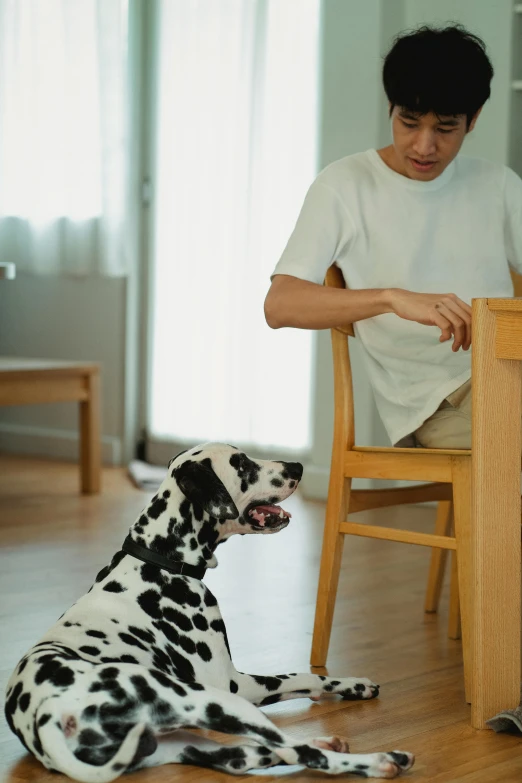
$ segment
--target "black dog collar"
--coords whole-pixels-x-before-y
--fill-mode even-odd
[[[204,577],[206,570],[206,566],[196,566],[188,564],[184,562],[170,559],[152,551],[138,544],[128,534],[122,546],[122,551],[146,563],[151,564],[175,574],[180,574],[192,577],[200,580]]]

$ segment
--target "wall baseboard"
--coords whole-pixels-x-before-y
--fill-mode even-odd
[[[24,426],[4,423],[0,425],[0,451],[11,454],[50,457],[67,461],[78,461],[79,449],[79,434],[75,431]],[[111,436],[102,436],[102,460],[104,465],[116,466],[122,464],[122,444],[119,438]]]

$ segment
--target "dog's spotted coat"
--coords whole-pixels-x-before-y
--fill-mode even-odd
[[[297,741],[276,727],[256,706],[306,696],[316,700],[323,694],[339,694],[342,699],[369,699],[378,695],[378,687],[366,679],[338,679],[306,673],[263,676],[240,673],[233,667],[224,624],[215,597],[200,579],[172,573],[120,551],[98,575],[89,592],[77,601],[21,660],[9,681],[6,699],[6,716],[11,729],[44,766],[86,783],[111,781],[123,772],[168,763],[194,764],[237,774],[281,764],[299,764],[331,774],[354,773],[364,777],[391,778],[412,766],[413,756],[399,751],[361,755],[350,754],[345,740],[335,737]],[[215,547],[235,533],[276,532],[287,525],[289,515],[274,506],[294,492],[303,472],[301,464],[253,460],[233,447],[221,444],[207,444],[179,454],[169,465],[168,474],[159,491],[129,531],[133,541],[160,555],[195,566],[216,566]],[[226,747],[185,730],[189,728],[211,729],[248,738],[249,744]]]

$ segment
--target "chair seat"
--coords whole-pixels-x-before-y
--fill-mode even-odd
[[[469,462],[471,452],[468,450],[453,450],[410,448],[389,448],[357,447],[345,451],[343,455],[344,475],[351,478],[378,478],[390,480],[403,480],[437,482],[452,483],[454,463]]]

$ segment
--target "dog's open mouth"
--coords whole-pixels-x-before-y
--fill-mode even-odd
[[[288,525],[291,515],[289,512],[276,505],[268,504],[253,504],[246,512],[245,517],[252,527],[259,530],[278,530]]]

